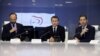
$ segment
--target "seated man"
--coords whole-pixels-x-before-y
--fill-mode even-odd
[[[88,24],[88,20],[86,16],[82,15],[81,17],[80,15],[79,21],[79,25],[76,29],[74,38],[78,40],[80,42],[90,42],[90,41],[95,39],[95,28]]]
[[[16,36],[24,32],[23,27],[24,26],[16,22],[17,18],[17,17],[16,13],[13,12],[9,14],[10,23],[7,24],[3,26],[2,37],[3,42],[4,41],[8,41],[12,38],[15,38],[20,36]]]
[[[43,36],[42,35],[42,40],[45,41],[49,40],[49,42],[60,42],[60,41],[64,42],[65,40],[65,31],[64,27],[60,26],[59,23],[59,18],[57,16],[53,16],[52,18],[51,16],[51,21],[52,25],[46,28],[46,30]]]

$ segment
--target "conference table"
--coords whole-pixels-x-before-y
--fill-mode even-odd
[[[27,42],[15,43],[11,43],[8,41],[0,41],[0,56],[100,56],[100,44],[99,43],[97,44],[83,43],[71,44],[65,43],[55,42],[47,43],[49,42],[35,43]]]

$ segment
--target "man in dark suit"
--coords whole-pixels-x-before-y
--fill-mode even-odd
[[[3,26],[2,37],[3,42],[4,41],[8,41],[13,38],[19,37],[20,36],[16,36],[24,32],[23,25],[20,24],[16,22],[17,18],[17,17],[16,13],[13,12],[9,14],[10,23],[7,24]]]
[[[60,41],[64,42],[65,40],[65,31],[64,27],[60,26],[59,23],[59,18],[57,16],[53,16],[52,18],[51,16],[51,21],[52,25],[46,28],[46,30],[44,34],[44,36],[42,36],[42,40],[48,41],[47,40],[50,42],[60,42]]]
[[[88,24],[88,20],[86,16],[82,15],[81,15],[79,19],[79,25],[76,29],[75,34],[75,36],[74,36],[76,40],[78,40],[80,42],[90,42],[90,41],[95,39],[95,28],[92,26]]]

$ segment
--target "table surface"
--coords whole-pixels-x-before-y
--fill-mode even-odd
[[[36,43],[24,42],[17,44],[12,43],[8,42],[0,42],[0,56],[100,56],[100,44],[96,44],[82,43],[74,44],[60,43]]]

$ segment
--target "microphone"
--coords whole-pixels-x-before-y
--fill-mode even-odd
[[[21,37],[21,35],[26,33],[27,35],[28,31],[27,30],[23,32],[14,36],[13,39],[15,36],[15,38],[19,36],[20,39]]]

